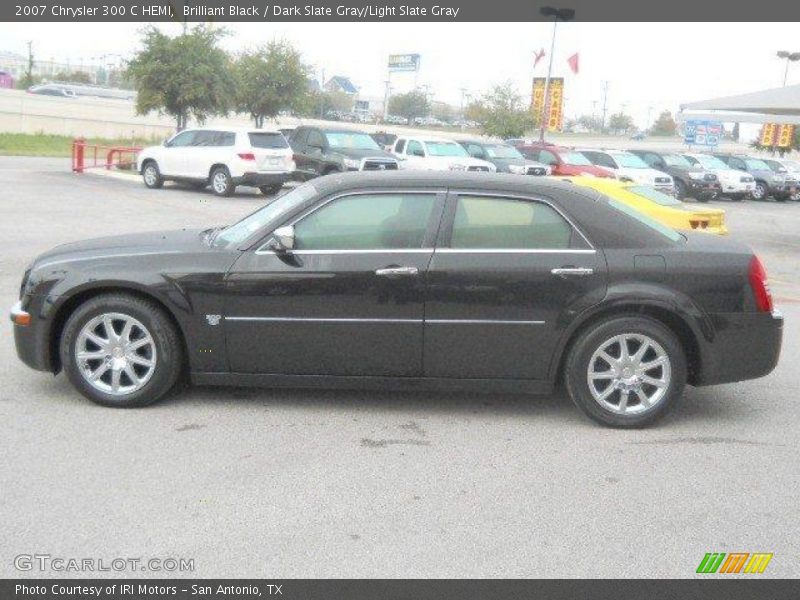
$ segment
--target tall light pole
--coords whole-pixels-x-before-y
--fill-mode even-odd
[[[540,131],[539,140],[543,142],[545,133],[546,124],[546,120],[549,110],[549,92],[552,70],[554,49],[557,30],[557,25],[559,21],[568,21],[573,19],[575,15],[575,10],[570,8],[562,8],[560,9],[548,6],[540,8],[540,14],[545,17],[553,17],[553,29],[547,75],[545,80],[544,93],[544,98],[540,120]]]
[[[800,52],[777,51],[777,57],[781,58],[786,60],[785,67],[783,82],[783,86],[785,87],[787,83],[788,71],[790,62],[795,62],[800,60]]]

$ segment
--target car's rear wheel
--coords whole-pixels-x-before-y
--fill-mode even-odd
[[[765,182],[757,181],[751,195],[754,200],[766,200],[768,195],[768,188]]]
[[[236,187],[227,168],[223,166],[213,168],[211,175],[211,187],[214,193],[219,196],[226,197],[232,195],[234,192]]]
[[[565,381],[570,397],[583,412],[596,421],[607,426],[623,428],[641,427],[654,422],[675,406],[679,400],[686,382],[686,359],[681,343],[672,331],[658,321],[642,316],[621,316],[610,318],[590,327],[583,332],[572,347],[565,366]]]
[[[264,185],[259,187],[260,192],[265,195],[274,195],[280,192],[284,184],[274,184],[272,185]]]
[[[123,294],[110,294],[96,297],[79,306],[70,316],[65,325],[60,342],[60,356],[63,367],[72,384],[86,397],[100,405],[125,408],[142,406],[155,402],[174,388],[182,372],[183,352],[179,334],[172,322],[159,306],[151,301]]]
[[[142,169],[142,178],[147,188],[154,189],[158,189],[162,187],[164,182],[157,164],[156,162],[151,160],[145,163]]]

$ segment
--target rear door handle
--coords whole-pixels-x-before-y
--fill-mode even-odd
[[[416,267],[387,267],[378,269],[374,272],[377,276],[386,277],[394,277],[417,276],[420,270]]]
[[[591,275],[595,272],[592,268],[578,267],[564,267],[560,268],[553,268],[551,271],[552,274],[563,278],[571,276],[576,277],[582,277]]]

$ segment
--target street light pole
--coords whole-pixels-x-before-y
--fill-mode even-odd
[[[777,51],[777,56],[780,58],[785,59],[785,69],[783,81],[783,86],[785,87],[787,83],[788,74],[789,66],[790,62],[795,62],[800,60],[800,52]]]
[[[558,20],[564,21],[573,20],[575,13],[574,9],[568,8],[557,9],[557,8],[546,6],[540,9],[540,15],[553,18],[553,31],[552,35],[548,69],[545,81],[542,113],[540,116],[540,127],[539,138],[540,142],[544,141],[545,130],[546,126],[546,119],[550,109],[549,93],[554,55],[554,51],[557,29]]]

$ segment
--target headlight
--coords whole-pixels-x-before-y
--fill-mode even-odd
[[[463,164],[460,164],[457,163],[449,165],[449,170],[456,171],[463,171],[467,170],[467,166]]]
[[[360,169],[361,163],[361,161],[357,159],[345,158],[343,162],[345,167],[349,169]]]
[[[526,172],[527,167],[524,165],[519,165],[511,164],[507,166],[510,173],[521,174],[527,173]]]

